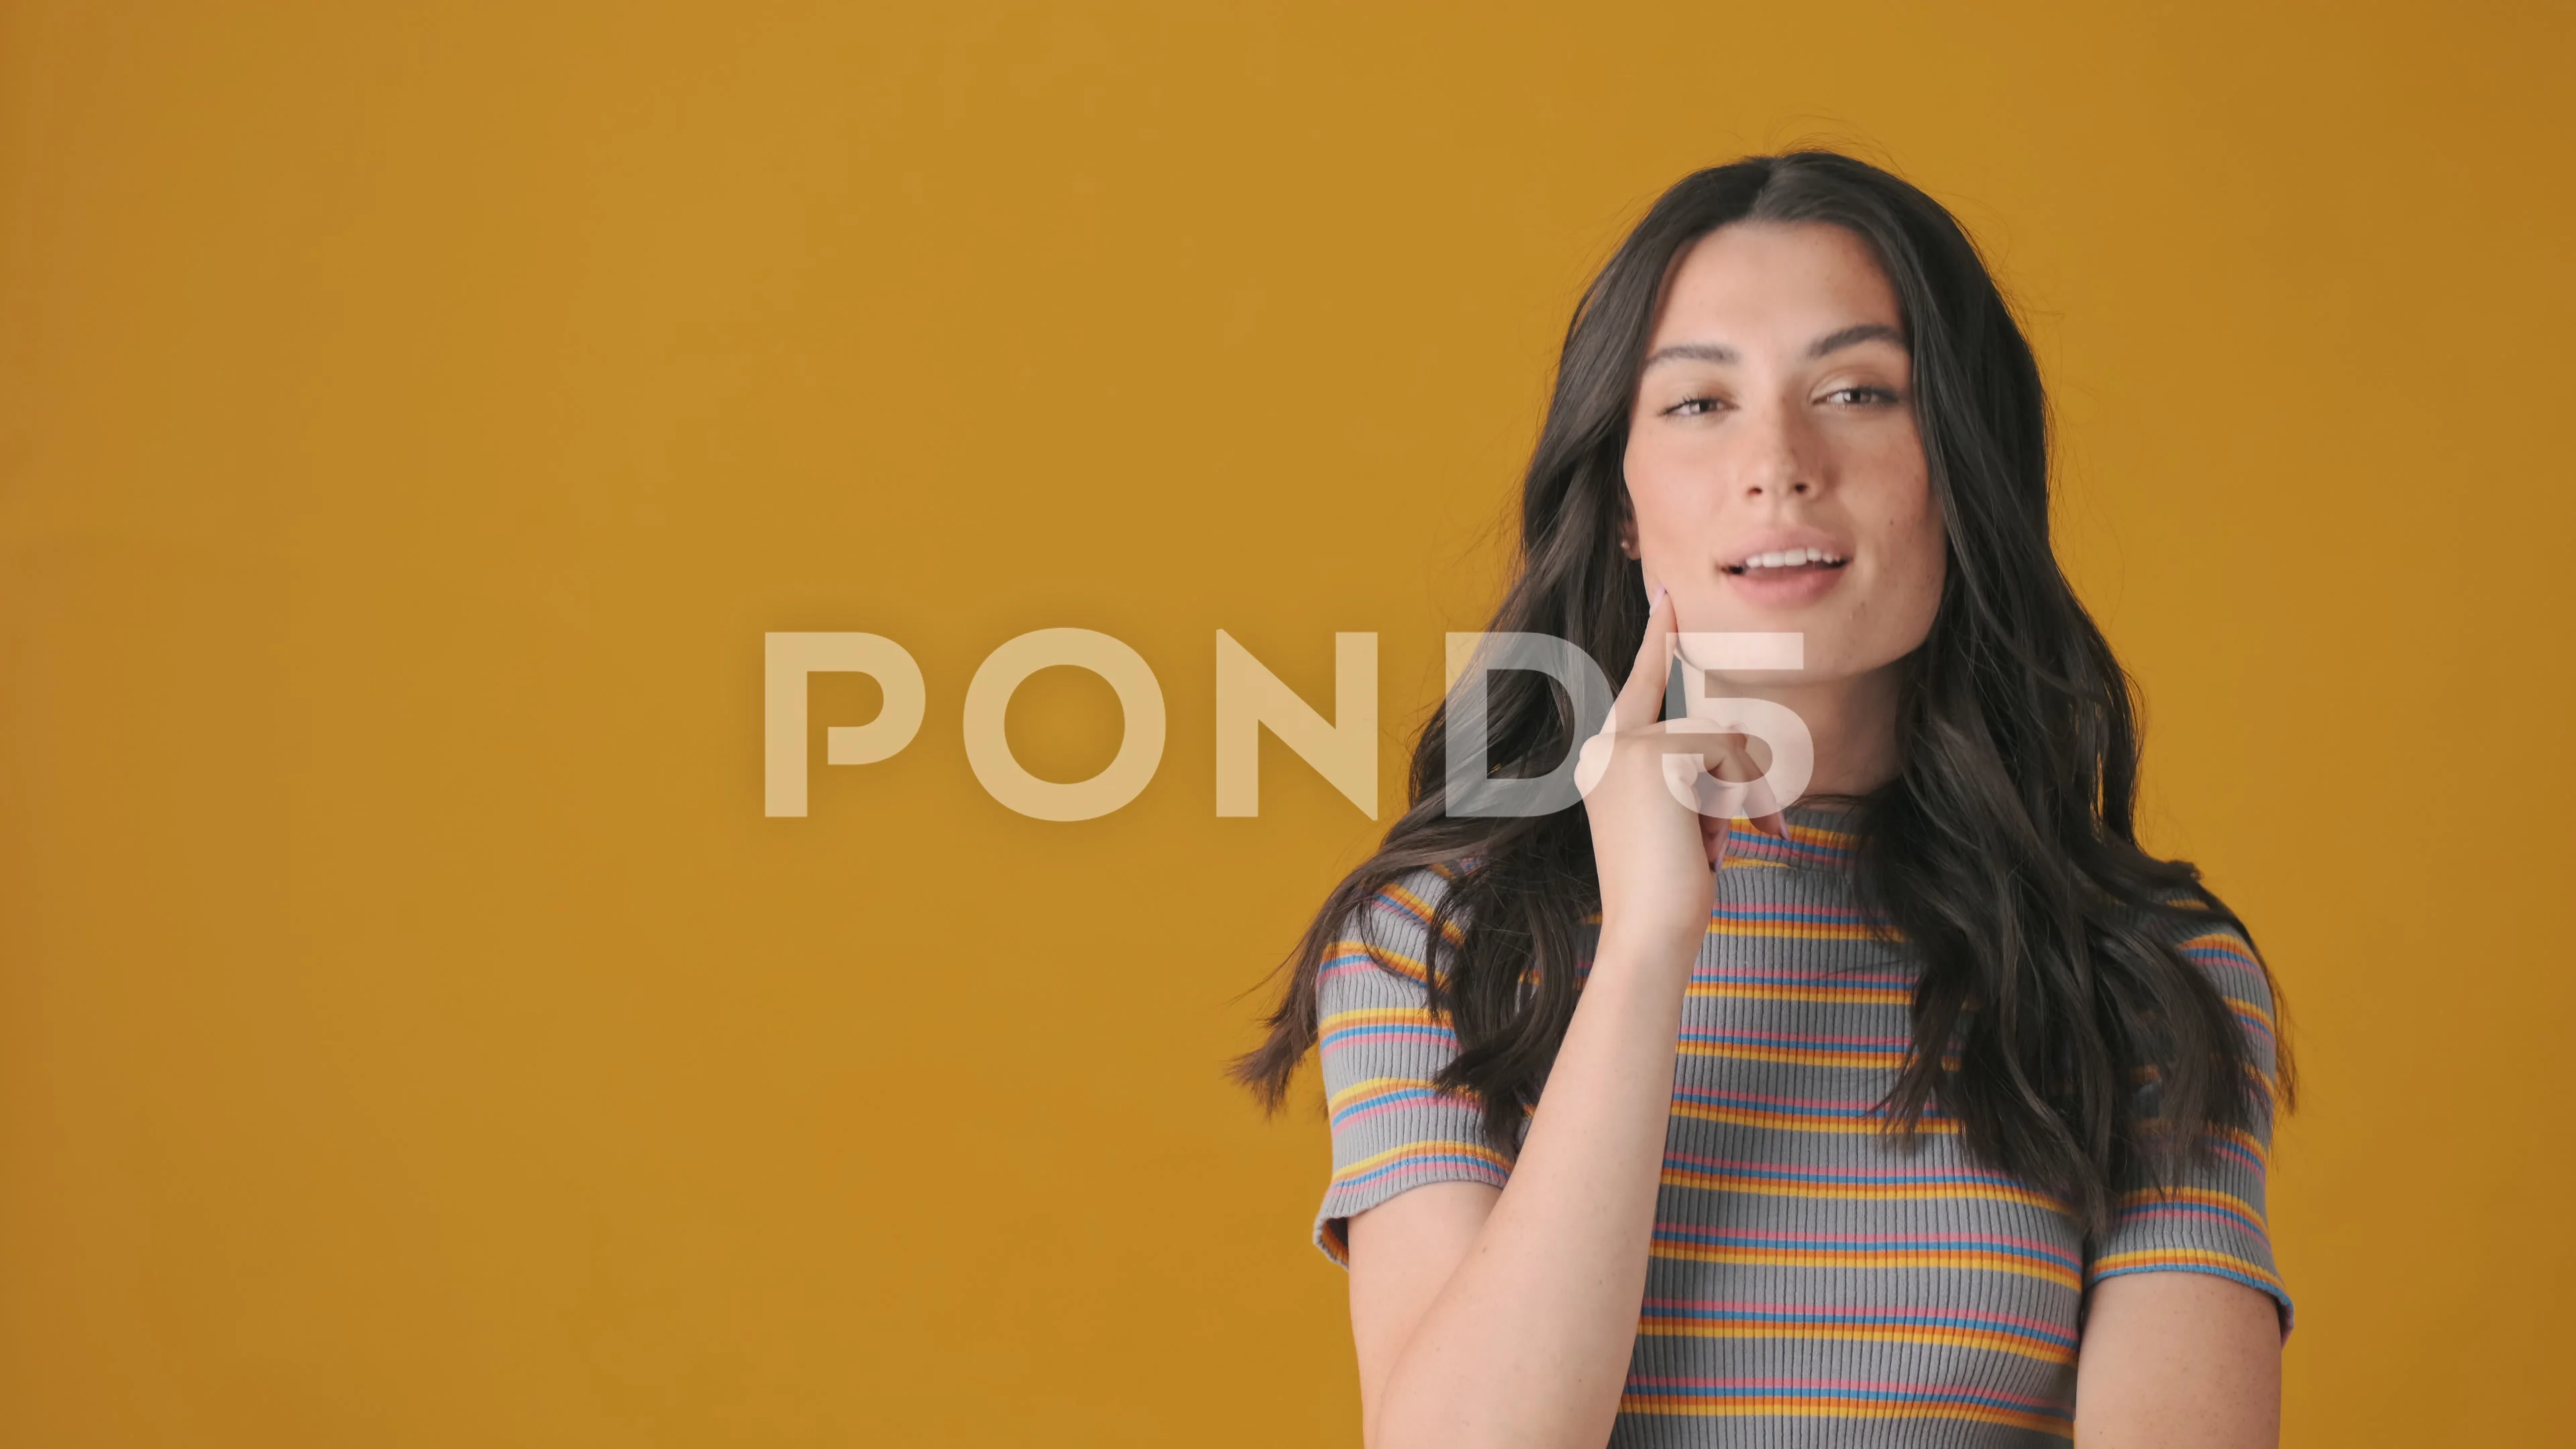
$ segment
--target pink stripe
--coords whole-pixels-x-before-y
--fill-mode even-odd
[[[1451,1161],[1413,1165],[1391,1171],[1384,1167],[1373,1169],[1367,1174],[1369,1186],[1388,1179],[1461,1168],[1489,1178],[1496,1186],[1507,1182],[1507,1176],[1499,1169],[1479,1160]]]
[[[1691,980],[1699,982],[1731,982],[1742,984],[1820,986],[1846,987],[1877,990],[1910,988],[1914,982],[1912,976],[1896,974],[1858,974],[1828,970],[1800,973],[1777,971],[1749,972],[1712,969],[1694,972]]]
[[[1712,1039],[1722,1036],[1751,1043],[1786,1046],[1853,1046],[1898,1047],[1910,1044],[1911,1038],[1902,1036],[1841,1037],[1833,1036],[1803,1036],[1771,1033],[1710,1031],[1700,1033]]]
[[[1866,1315],[1893,1314],[1957,1318],[2029,1328],[2056,1339],[2072,1336],[2066,1325],[2010,1315],[1971,1310],[1897,1306],[1855,1307],[1803,1304],[1777,1304],[1720,1300],[1646,1299],[1647,1306],[1658,1306],[1802,1315],[1828,1321],[1858,1318],[1865,1323]]]
[[[1388,1112],[1411,1106],[1426,1106],[1466,1111],[1474,1110],[1472,1105],[1450,1096],[1434,1093],[1428,1094],[1428,1100],[1390,1101],[1353,1112],[1345,1108],[1346,1115],[1336,1116],[1334,1124],[1336,1128],[1346,1127]]]
[[[1369,958],[1322,968],[1318,974],[1318,981],[1336,978],[1348,974],[1378,973],[1406,982],[1420,982],[1420,977],[1399,967],[1389,970]]]
[[[2230,1139],[2217,1139],[2215,1145],[2219,1155],[2233,1158],[2258,1174],[2264,1171],[2262,1159]]]
[[[1859,1181],[1908,1177],[1945,1177],[2019,1188],[2025,1186],[2015,1179],[1970,1168],[1944,1167],[1923,1168],[1903,1161],[1867,1165],[1863,1167],[1810,1167],[1792,1163],[1747,1161],[1704,1157],[1673,1151],[1666,1160],[1698,1167],[1747,1170],[1829,1180]]]
[[[2071,1249],[2061,1246],[2024,1238],[1966,1232],[1953,1234],[1824,1234],[1762,1231],[1761,1237],[1778,1241],[1862,1244],[1900,1244],[1920,1242],[1959,1242],[1964,1240],[2025,1248],[2060,1257],[2072,1257]],[[1723,1234],[1731,1231],[1749,1233],[1755,1230],[1714,1228],[1704,1225],[1657,1221],[1656,1231],[1684,1231],[1696,1234]]]
[[[1720,1099],[1730,1103],[1750,1103],[1825,1108],[1855,1112],[1875,1111],[1879,1104],[1874,1101],[1842,1099],[1822,1099],[1776,1096],[1738,1091],[1696,1092],[1694,1097],[1705,1097],[1713,1101]],[[1926,1111],[1925,1116],[1929,1118],[1936,1114]]]
[[[2154,1218],[2184,1218],[2203,1222],[2213,1215],[2224,1218],[2268,1243],[2268,1232],[2264,1225],[2236,1210],[2220,1205],[2201,1205],[2197,1210],[2186,1207],[2157,1207],[2128,1209],[2118,1213],[2118,1220],[2123,1224]]]
[[[2063,1415],[2064,1406],[2061,1402],[1991,1387],[1878,1381],[1832,1380],[1779,1380],[1664,1376],[1652,1378],[1630,1378],[1630,1385],[1771,1389],[1789,1392],[1805,1389],[1892,1392],[1940,1397],[1967,1395],[2008,1400]]]
[[[1374,903],[1387,908],[1407,919],[1422,924],[1428,924],[1428,916],[1411,905],[1389,894],[1382,892],[1372,898]]]
[[[1324,1055],[1334,1055],[1334,1052],[1345,1052],[1353,1047],[1364,1047],[1369,1042],[1359,1042],[1351,1036],[1342,1036],[1339,1042],[1324,1042]],[[1416,1026],[1411,1030],[1429,1037],[1433,1032],[1423,1026]],[[1455,1043],[1455,1036],[1450,1036],[1447,1031],[1440,1031],[1440,1036],[1449,1036]]]

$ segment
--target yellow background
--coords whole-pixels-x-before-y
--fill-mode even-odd
[[[1312,1104],[1268,1127],[1217,1073],[1250,1039],[1262,975],[1375,828],[1274,742],[1258,820],[1213,815],[1213,631],[1226,628],[1311,700],[1327,694],[1335,630],[1381,633],[1388,810],[1449,629],[1480,622],[1554,347],[1579,284],[1655,192],[1692,167],[1809,138],[1861,144],[1957,208],[2026,310],[2063,422],[2063,553],[2149,697],[2152,830],[2246,912],[2285,983],[2310,1096],[2280,1146],[2274,1227],[2301,1312],[2287,1367],[2290,1443],[2534,1442],[2562,1435],[2569,1249],[2568,659],[2571,12],[2561,5],[1090,6],[86,4],[0,10],[0,1441],[13,1445],[1355,1444],[1342,1279],[1305,1241],[1327,1148]],[[974,664],[1013,634],[1095,628],[1135,645],[1163,680],[1172,741],[1146,794],[1107,819],[1055,825],[1007,814],[969,776],[957,716]],[[818,683],[812,817],[760,815],[760,635],[789,628],[890,634],[928,675],[929,722],[885,765],[822,768],[819,731],[874,709],[864,680]],[[1104,764],[1118,726],[1106,686],[1061,669],[1034,678],[1010,716],[1024,760],[1060,780]]]

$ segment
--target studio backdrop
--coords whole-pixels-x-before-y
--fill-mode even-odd
[[[1811,142],[1845,147],[1908,175],[1972,227],[2038,346],[2057,410],[2060,554],[2147,701],[2148,843],[2201,864],[2273,962],[2306,1078],[2273,1163],[2272,1234],[2300,1309],[2285,1361],[2290,1444],[2547,1443],[2565,1434],[2567,1128],[2570,536],[2570,11],[2562,5],[1033,5],[17,3],[0,7],[0,1444],[54,1446],[1358,1444],[1343,1276],[1307,1238],[1329,1153],[1313,1078],[1274,1123],[1225,1080],[1308,913],[1403,807],[1405,745],[1442,692],[1446,632],[1481,627],[1509,561],[1512,498],[1580,285],[1659,190],[1696,166]],[[1366,696],[1376,716],[1330,772],[1264,729],[1229,809],[1218,691],[1229,648],[1328,718]],[[771,635],[874,635],[919,673],[796,672],[802,715],[782,727]],[[996,653],[1038,630],[1078,630],[1081,658]]]

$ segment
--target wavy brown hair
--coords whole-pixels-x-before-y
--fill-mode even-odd
[[[1891,173],[1834,152],[1806,151],[1734,162],[1685,177],[1655,203],[1585,291],[1565,339],[1546,421],[1522,483],[1519,570],[1487,629],[1549,634],[1575,642],[1615,679],[1640,645],[1647,615],[1639,567],[1618,548],[1627,422],[1665,277],[1690,243],[1734,221],[1835,224],[1868,243],[1900,301],[1913,363],[1916,419],[1949,542],[1945,586],[1928,638],[1905,662],[1897,777],[1850,805],[1861,900],[1919,960],[1910,1050],[1882,1110],[1889,1130],[1910,1135],[1931,1110],[1956,1120],[1971,1156],[2052,1196],[2094,1230],[2106,1225],[2117,1185],[2137,1168],[2166,1179],[2213,1128],[2255,1129],[2289,1088],[2285,1053],[2271,1080],[2227,1001],[2177,944],[2185,933],[2241,924],[2186,863],[2149,856],[2135,836],[2140,744],[2132,685],[2058,566],[2050,543],[2048,410],[2033,353],[1970,239],[1937,201]],[[1581,923],[1600,903],[1588,826],[1579,805],[1536,817],[1453,816],[1446,807],[1446,704],[1424,729],[1410,765],[1409,809],[1324,902],[1294,953],[1264,1041],[1232,1069],[1273,1111],[1317,1036],[1317,969],[1371,896],[1409,871],[1435,866],[1452,876],[1429,935],[1428,992],[1460,1043],[1439,1084],[1481,1101],[1488,1135],[1510,1148],[1574,1013]],[[1491,676],[1489,757],[1495,776],[1544,775],[1594,727],[1546,677],[1523,669]]]

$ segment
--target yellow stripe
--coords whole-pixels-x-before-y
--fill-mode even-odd
[[[1427,968],[1423,962],[1411,956],[1371,942],[1347,938],[1334,942],[1325,955],[1328,960],[1355,953],[1365,955],[1378,962],[1394,968],[1396,972],[1416,982],[1428,982]]]
[[[2224,1126],[2211,1128],[2209,1134],[2233,1143],[2253,1156],[2268,1169],[2270,1162],[2268,1143],[2254,1134],[2241,1129]]]
[[[2107,1255],[2092,1263],[2089,1276],[2097,1280],[2122,1269],[2199,1266],[2220,1267],[2241,1274],[2285,1294],[2285,1286],[2269,1270],[2235,1255],[2202,1249],[2168,1248]]]
[[[1848,1134],[1879,1134],[1887,1129],[1883,1122],[1869,1118],[1845,1119],[1822,1118],[1676,1100],[1672,1108],[1673,1115],[1707,1121],[1815,1133]],[[1957,1123],[1945,1119],[1926,1119],[1920,1122],[1917,1131],[1929,1134],[1956,1134],[1960,1129]]]
[[[1651,1251],[1651,1257],[1740,1265],[1866,1270],[1888,1268],[1918,1267],[2001,1272],[2036,1279],[2069,1289],[2080,1288],[2080,1278],[2074,1271],[2045,1260],[1998,1253],[1934,1249],[1882,1249],[1834,1251],[1657,1244]]]
[[[1973,1405],[1939,1404],[1887,1404],[1799,1398],[1712,1400],[1628,1393],[1621,1400],[1621,1412],[1702,1417],[1769,1416],[1864,1419],[1935,1418],[2010,1425],[2063,1438],[2071,1437],[2067,1419]]]
[[[1328,1098],[1328,1112],[1338,1112],[1347,1105],[1367,1097],[1409,1090],[1429,1091],[1453,1100],[1452,1104],[1465,1107],[1474,1106],[1472,1096],[1466,1092],[1443,1089],[1429,1080],[1382,1078],[1370,1078],[1355,1083]]]
[[[2200,933],[2186,939],[2182,944],[2183,949],[2198,949],[2219,950],[2242,958],[2250,966],[2255,957],[2248,941],[2232,930],[2220,929]]]
[[[1386,1007],[1357,1009],[1326,1015],[1319,1024],[1319,1033],[1327,1033],[1345,1026],[1386,1024],[1403,1025],[1447,1025],[1428,1008],[1408,1007]]]
[[[1434,914],[1432,904],[1420,896],[1396,884],[1390,884],[1381,890],[1380,894],[1391,898],[1419,914],[1426,921]],[[1453,919],[1442,919],[1442,938],[1454,945],[1463,940],[1463,928]]]
[[[1937,1344],[2007,1353],[2051,1363],[2073,1363],[2075,1349],[1998,1331],[1928,1325],[1696,1323],[1642,1319],[1638,1331],[1641,1335],[1722,1339],[1828,1341]]]
[[[2268,1144],[2255,1134],[2237,1128],[2213,1125],[2204,1130],[2204,1137],[2229,1142],[2250,1154],[2268,1170],[2270,1159]],[[2164,1132],[2166,1119],[2158,1116],[2140,1120],[2141,1131],[2151,1136]]]
[[[1780,985],[1756,984],[1726,981],[1694,981],[1686,987],[1686,996],[1725,999],[1896,1005],[1910,1005],[1913,993],[1907,988],[1887,987]]]
[[[1738,1060],[1829,1067],[1874,1067],[1892,1063],[1888,1054],[1835,1049],[1819,1049],[1754,1046],[1732,1043],[1709,1043],[1682,1041],[1678,1047],[1680,1054]]]
[[[2257,1223],[2265,1221],[2264,1214],[2250,1203],[2240,1197],[2210,1189],[2191,1187],[2177,1187],[2169,1190],[2145,1189],[2120,1195],[2117,1205],[2123,1208],[2178,1203],[2224,1208],[2241,1214]]]
[[[1478,1160],[1508,1175],[1513,1165],[1510,1159],[1484,1146],[1458,1142],[1416,1142],[1389,1149],[1353,1163],[1333,1174],[1332,1182],[1337,1183],[1361,1176],[1380,1167],[1411,1157],[1464,1156]]]
[[[2256,1020],[2269,1032],[2277,1034],[2277,1026],[2272,1012],[2260,1004],[2241,998],[2229,996],[2224,998],[2231,1009],[2239,1014]]]
[[[1978,1182],[1921,1184],[1815,1183],[1705,1172],[1687,1168],[1665,1168],[1659,1176],[1662,1184],[1755,1195],[1862,1201],[1921,1200],[1979,1200],[2015,1203],[2063,1212],[2061,1204],[2041,1194],[2016,1186]]]
[[[1734,922],[1713,916],[1706,934],[1739,938],[1815,940],[1870,940],[1876,938],[1868,926],[1858,923],[1779,922]]]

